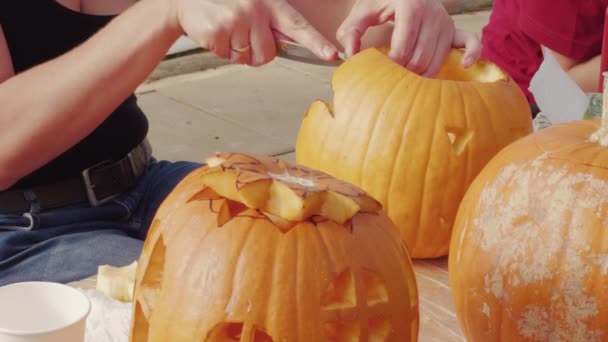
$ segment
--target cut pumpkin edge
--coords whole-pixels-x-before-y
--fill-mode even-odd
[[[332,221],[340,225],[344,225],[359,213],[377,214],[383,210],[381,204],[367,193],[349,192],[348,188],[343,189],[325,185],[318,179],[295,174],[289,174],[286,169],[284,174],[275,174],[266,170],[262,173],[258,173],[245,169],[229,169],[224,167],[221,156],[213,156],[208,159],[209,170],[199,176],[199,181],[202,186],[200,191],[193,195],[188,202],[196,200],[225,200],[237,203],[249,209],[253,209],[264,215],[284,229],[317,216]],[[224,210],[219,210],[222,214],[217,223],[221,225],[233,218],[233,214],[229,214]]]

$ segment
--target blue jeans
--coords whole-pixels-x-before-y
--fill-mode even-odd
[[[66,283],[86,278],[96,274],[98,265],[107,264],[118,267],[129,264],[138,258],[153,217],[161,203],[183,177],[202,165],[198,163],[157,161],[153,160],[148,169],[141,177],[132,191],[103,206],[92,208],[86,204],[70,206],[41,212],[30,218],[18,215],[0,215],[0,286],[23,281],[49,281]],[[27,227],[33,223],[33,230],[14,230],[20,227]]]

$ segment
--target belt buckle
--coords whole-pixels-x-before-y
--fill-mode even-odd
[[[148,164],[150,150],[146,140],[143,144],[139,145],[131,151],[123,158],[120,160],[115,162],[107,160],[94,165],[87,169],[83,170],[81,174],[84,184],[87,198],[91,206],[96,207],[104,204],[110,201],[120,195],[120,193],[110,195],[101,199],[98,198],[95,189],[95,185],[91,180],[91,173],[98,169],[115,164],[122,164],[126,163],[129,165],[130,177],[134,180],[142,174]]]
[[[104,204],[108,202],[117,196],[117,194],[108,196],[101,199],[97,198],[97,195],[95,191],[95,184],[93,184],[91,180],[90,175],[94,170],[113,163],[109,161],[103,161],[88,168],[82,171],[81,175],[85,186],[85,190],[88,201],[91,206],[96,207]]]

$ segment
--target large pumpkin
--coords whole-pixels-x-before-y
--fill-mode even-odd
[[[493,159],[474,182],[463,200],[456,221],[449,260],[449,275],[456,311],[465,335],[469,341],[518,341],[587,342],[608,341],[608,149],[589,138],[599,126],[599,120],[566,123],[546,128],[509,146]]]
[[[324,172],[362,188],[381,202],[389,216],[398,227],[414,258],[438,257],[448,254],[449,240],[458,205],[468,186],[484,165],[503,147],[532,131],[531,115],[528,103],[516,83],[496,66],[483,59],[466,71],[460,64],[462,51],[452,50],[436,79],[424,78],[391,61],[385,54],[385,50],[370,48],[345,61],[335,72],[332,83],[334,93],[333,106],[320,101],[313,103],[302,122],[296,145],[296,158],[298,163]]]
[[[236,154],[221,154],[209,159],[209,165],[193,172],[182,181],[161,206],[145,243],[137,271],[131,341],[279,342],[294,341],[416,341],[418,330],[418,301],[415,277],[407,251],[390,219],[382,213],[380,204],[361,190],[316,171],[291,165],[277,159]]]

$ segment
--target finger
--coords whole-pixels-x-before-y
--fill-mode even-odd
[[[464,48],[465,52],[462,59],[462,63],[463,67],[468,68],[474,64],[479,58],[481,54],[482,45],[476,34],[457,29],[454,35],[452,46],[456,48]]]
[[[210,47],[208,48],[215,53],[219,57],[225,59],[230,59],[231,55],[230,44],[230,36],[228,31],[224,29],[219,29],[214,35],[212,40],[209,43]]]
[[[234,28],[231,37],[231,54],[230,58],[233,63],[249,64],[251,60],[251,55],[250,34],[249,27],[243,25],[239,25]]]
[[[448,35],[448,42],[453,39],[453,30],[446,32],[445,28],[442,32],[442,27],[436,23],[423,24],[419,32],[419,36],[416,44],[413,49],[413,53],[411,59],[406,63],[406,68],[418,74],[422,74],[426,71],[432,60],[439,43],[440,34]]]
[[[251,50],[251,65],[257,66],[265,64],[271,61],[276,55],[276,41],[272,31],[269,25],[269,17],[260,17],[258,18],[254,18],[250,34]]]
[[[338,52],[337,48],[311,25],[301,14],[285,1],[277,1],[271,9],[271,24],[273,28],[301,44],[310,50],[321,59],[330,60],[337,58]]]
[[[435,77],[438,72],[441,68],[445,59],[451,48],[453,37],[452,35],[444,34],[440,34],[438,38],[437,44],[433,53],[429,64],[425,71],[422,74],[422,76],[427,77]]]
[[[395,22],[394,29],[391,40],[391,49],[389,53],[389,57],[399,64],[404,65],[409,61],[412,55],[418,39],[420,28],[425,11],[425,1],[421,0],[415,0],[411,1],[398,1],[395,10]]]
[[[349,14],[337,30],[336,38],[344,48],[345,55],[349,57],[359,52],[361,48],[361,44],[362,38],[366,31],[372,26],[379,24],[377,13],[370,11],[362,2],[357,1]]]

